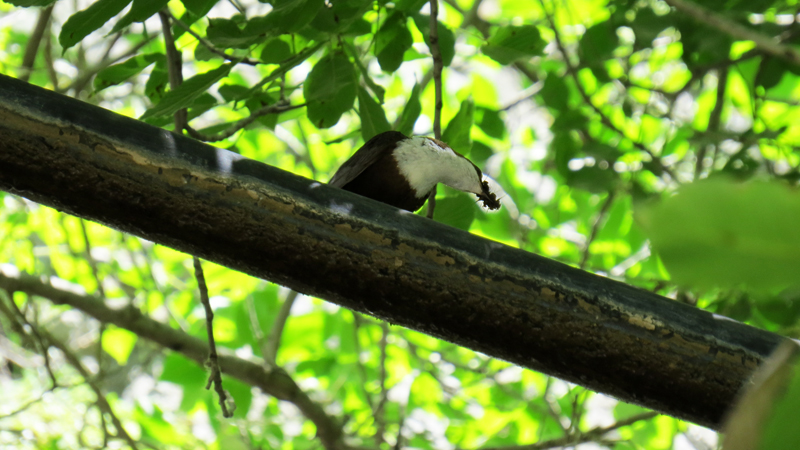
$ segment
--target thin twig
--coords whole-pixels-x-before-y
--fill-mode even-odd
[[[19,79],[27,82],[33,70],[39,47],[45,32],[48,28],[49,21],[52,13],[54,2],[40,11],[39,17],[36,25],[27,43],[20,73]]]
[[[176,89],[181,85],[183,80],[182,73],[182,61],[180,52],[176,48],[171,30],[170,18],[170,14],[166,8],[158,12],[162,27],[162,32],[164,36],[169,83],[172,90]],[[175,132],[179,133],[184,129],[187,124],[187,109],[181,109],[174,114]]]
[[[57,348],[64,354],[67,361],[72,366],[79,372],[86,382],[95,393],[97,399],[96,401],[100,410],[109,415],[113,424],[117,431],[117,435],[122,437],[128,444],[134,450],[138,449],[137,443],[126,431],[121,421],[114,412],[111,406],[108,402],[99,384],[93,378],[87,369],[82,364],[79,357],[72,352],[65,344],[56,339],[43,329],[39,329],[39,333],[44,337],[49,344]],[[32,325],[31,328],[37,328]]]
[[[66,361],[76,369],[84,379],[86,383],[95,393],[97,403],[102,412],[109,415],[117,431],[117,435],[126,441],[130,447],[136,450],[138,449],[136,441],[127,433],[120,420],[116,415],[107,400],[99,384],[81,362],[79,358],[62,342],[55,338],[48,332],[36,323],[29,321],[22,311],[18,309],[13,299],[9,302],[18,320],[25,325],[24,333],[32,335],[39,344],[41,352],[46,359],[49,347],[52,346],[57,348],[64,354]],[[52,371],[50,374],[53,384],[50,390],[54,389],[59,386]]]
[[[218,55],[227,60],[252,65],[262,64],[261,62],[245,57],[239,57],[227,54],[223,51],[218,49],[209,41],[192,30],[190,26],[185,23],[167,11],[171,20],[180,27],[196,39],[211,52]]]
[[[698,21],[739,40],[751,41],[762,51],[795,65],[800,65],[800,52],[789,46],[783,45],[771,37],[752,30],[724,16],[703,7],[696,3],[689,2],[682,0],[665,0],[666,3]]]
[[[591,230],[590,236],[587,240],[579,266],[580,269],[584,270],[590,255],[590,247],[593,241],[595,240],[601,225],[604,221],[610,207],[613,203],[615,196],[615,191],[610,191],[596,218]]]
[[[435,90],[435,98],[433,128],[435,139],[441,139],[441,113],[443,106],[442,81],[443,63],[442,54],[439,46],[438,25],[438,0],[430,0],[430,18],[429,35],[430,49],[433,61],[433,75]],[[428,199],[427,217],[433,219],[435,208],[436,186],[434,185]]]
[[[380,351],[379,374],[380,396],[378,403],[373,412],[373,416],[376,424],[376,445],[381,446],[384,441],[384,435],[386,426],[384,410],[384,407],[388,397],[388,392],[386,384],[387,374],[386,366],[388,337],[389,333],[389,325],[385,322],[381,322],[382,335],[379,343]]]
[[[727,84],[729,69],[726,67],[719,70],[718,75],[716,98],[716,103],[710,115],[707,131],[712,132],[718,132],[720,128],[721,115],[723,110],[725,94]],[[696,156],[695,172],[694,179],[698,180],[702,174],[704,167],[704,162],[708,146],[704,144],[699,150]],[[720,143],[715,143],[715,148]],[[713,162],[712,169],[713,171]]]
[[[263,352],[265,361],[269,364],[276,365],[277,354],[280,344],[283,331],[286,323],[290,315],[291,309],[299,294],[296,290],[291,290],[284,301],[279,310],[274,322],[266,339]]]
[[[198,257],[193,257],[194,268],[200,294],[200,299],[205,309],[208,341],[209,345],[209,354],[207,364],[211,371],[206,387],[206,389],[210,389],[213,383],[216,392],[219,398],[219,403],[224,417],[228,418],[233,416],[233,410],[228,411],[228,406],[229,400],[232,404],[232,399],[228,400],[228,395],[222,386],[221,371],[219,364],[215,341],[213,334],[213,322],[214,314],[210,304],[207,287],[202,268],[201,263]],[[232,408],[235,409],[235,404]]]
[[[659,415],[655,412],[645,412],[617,422],[607,427],[597,427],[583,433],[579,433],[545,441],[527,445],[496,447],[486,447],[481,450],[542,450],[554,448],[569,447],[573,447],[583,443],[598,441],[602,439],[604,435],[611,431],[630,425],[643,420],[648,420]]]
[[[262,116],[270,114],[276,114],[307,106],[305,104],[291,105],[278,103],[278,104],[269,105],[265,106],[254,112],[249,116],[235,123],[225,131],[214,135],[205,134],[195,129],[187,124],[183,127],[191,137],[206,142],[217,142],[228,138],[240,130],[246,127]]]

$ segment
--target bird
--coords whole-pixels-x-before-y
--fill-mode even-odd
[[[397,131],[387,131],[376,135],[368,141],[340,166],[328,184],[414,213],[422,207],[437,183],[442,183],[456,189],[475,194],[485,207],[491,210],[499,209],[501,205],[496,194],[492,192],[481,170],[467,158],[450,148],[446,143],[433,138],[421,136],[409,136]]]

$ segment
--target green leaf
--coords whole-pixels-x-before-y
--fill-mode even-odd
[[[667,15],[656,15],[650,7],[644,7],[636,12],[635,20],[628,25],[633,31],[636,39],[633,47],[638,50],[652,45],[652,42],[660,33],[671,25]]]
[[[100,91],[110,86],[119,84],[127,80],[155,62],[165,58],[164,54],[155,53],[136,55],[122,63],[116,64],[108,67],[99,72],[95,78],[93,84],[96,92]]]
[[[737,183],[724,179],[713,179],[682,186],[678,193],[642,215],[653,246],[676,282],[686,285],[730,287],[738,287],[743,284],[758,289],[778,288],[797,284],[800,269],[800,194],[781,185],[758,182]]]
[[[59,42],[63,49],[65,50],[75,45],[92,32],[103,26],[113,17],[123,10],[132,0],[98,0],[86,9],[78,12],[69,17],[69,18],[63,26],[59,35]]]
[[[343,113],[352,108],[356,95],[356,75],[353,65],[343,53],[329,53],[317,62],[309,74],[303,86],[304,96],[307,102],[308,117],[317,128],[327,128],[336,124]]]
[[[611,191],[615,187],[619,177],[613,169],[609,168],[603,169],[595,165],[590,167],[584,167],[578,170],[568,172],[567,179],[567,184],[573,187],[597,194]]]
[[[419,99],[420,89],[420,85],[416,83],[402,112],[400,123],[397,130],[405,135],[410,136],[413,132],[414,126],[421,112],[421,104]]]
[[[112,34],[118,32],[134,22],[143,22],[165,7],[169,0],[133,0],[132,6],[128,13],[117,22],[109,34]]]
[[[582,37],[579,43],[579,49],[581,56],[581,61],[590,64],[602,61],[611,56],[614,50],[618,45],[618,38],[616,32],[616,27],[612,25],[611,20],[594,25],[589,28]]]
[[[505,124],[498,111],[491,109],[480,107],[476,110],[478,118],[476,122],[480,129],[489,136],[497,139],[501,139],[505,136],[506,130]]]
[[[292,52],[288,43],[279,38],[275,38],[267,42],[262,50],[260,57],[262,62],[267,63],[277,64],[287,59],[292,56]]]
[[[375,39],[374,52],[383,71],[388,72],[393,72],[397,70],[404,60],[404,53],[413,45],[413,39],[410,31],[408,30],[406,16],[400,13],[395,13],[390,15],[375,35]]]
[[[361,122],[361,133],[365,142],[380,133],[387,131],[391,129],[381,105],[374,100],[365,89],[358,87],[359,114]]]
[[[181,410],[187,411],[192,409],[198,400],[204,398],[206,394],[205,386],[207,381],[208,375],[197,363],[187,358],[179,353],[173,352],[168,354],[163,363],[163,369],[159,379],[179,385],[183,388],[183,394],[181,404]]]
[[[145,95],[150,99],[152,103],[158,103],[163,96],[165,95],[168,82],[168,71],[166,67],[166,58],[158,60],[153,68],[145,85]]]
[[[437,22],[438,38],[439,47],[444,66],[449,66],[451,63],[455,54],[455,37],[452,31],[440,22]],[[412,16],[415,24],[418,29],[423,36],[425,44],[430,48],[430,17],[422,15],[417,13]]]
[[[211,18],[209,22],[206,32],[207,39],[215,46],[219,48],[238,48],[242,49],[247,48],[262,38],[256,34],[247,33],[241,29],[235,21],[230,19],[216,18]]]
[[[9,4],[20,7],[40,7],[47,6],[55,2],[57,0],[4,0]]]
[[[526,25],[524,26],[507,26],[498,28],[482,48],[483,53],[499,63],[503,65],[508,65],[519,59],[529,58],[534,56],[541,55],[547,42],[542,39],[538,29],[535,25]]]
[[[762,61],[756,79],[756,84],[762,86],[766,89],[769,89],[779,84],[784,75],[788,70],[788,64],[777,58],[769,57],[765,57]]]
[[[446,224],[465,231],[469,229],[476,216],[476,197],[462,192],[455,192],[454,195],[439,199],[437,199],[435,211],[435,217],[436,221]]]
[[[442,135],[442,140],[448,144],[453,150],[464,154],[468,153],[471,147],[471,142],[470,133],[473,122],[474,108],[474,103],[470,100],[465,100],[461,105],[460,109],[454,118],[448,124]]]
[[[115,359],[120,366],[125,366],[138,338],[136,334],[124,329],[111,326],[102,334],[102,347],[104,351]]]
[[[298,32],[312,21],[324,5],[324,0],[279,0],[271,2],[274,8],[268,15],[250,19],[244,29],[246,35],[251,36],[257,36],[265,34],[288,34]]]
[[[159,103],[145,112],[140,119],[145,119],[150,117],[170,115],[181,109],[186,108],[192,105],[193,101],[202,95],[213,85],[228,74],[233,66],[233,64],[225,64],[214,70],[201,74],[195,76],[187,80],[176,89],[166,93]]]
[[[182,3],[187,10],[197,17],[204,17],[217,2],[217,0],[181,0]]]

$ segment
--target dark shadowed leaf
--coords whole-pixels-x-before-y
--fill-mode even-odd
[[[249,36],[257,36],[265,34],[284,34],[297,32],[310,23],[324,5],[324,0],[282,0],[273,2],[274,9],[268,15],[249,19],[244,30],[245,34]]]
[[[400,123],[397,130],[398,131],[406,135],[411,135],[413,132],[414,126],[421,112],[421,104],[419,99],[420,89],[419,84],[415,84],[403,110],[401,117]]]
[[[46,6],[50,4],[55,2],[57,0],[5,0],[10,4],[15,6],[24,7],[39,7]]]
[[[388,72],[392,72],[398,69],[403,61],[403,56],[406,50],[410,48],[413,42],[412,36],[407,26],[406,16],[399,13],[394,13],[383,24],[375,37],[375,42],[374,51],[382,70]]]
[[[168,2],[168,0],[133,0],[132,6],[128,13],[117,22],[110,33],[114,33],[123,29],[134,22],[143,22],[163,8]]]
[[[547,106],[557,110],[562,111],[566,109],[568,104],[569,94],[567,85],[561,76],[554,73],[549,73],[545,81],[541,92],[541,96]]]
[[[181,0],[182,3],[186,8],[189,11],[197,17],[202,17],[206,15],[210,10],[217,2],[216,0]],[[185,19],[183,23],[186,23]]]
[[[616,32],[616,28],[610,21],[606,21],[593,26],[586,31],[580,41],[579,48],[581,54],[582,60],[588,64],[605,60],[610,56],[618,44],[618,38]]]
[[[361,123],[361,131],[363,139],[366,141],[380,133],[391,130],[391,127],[387,120],[383,108],[369,94],[365,89],[358,87],[359,113]]]
[[[289,58],[292,54],[290,47],[288,43],[279,38],[275,38],[266,43],[261,53],[260,58],[262,62],[277,64]]]
[[[455,54],[455,37],[452,31],[440,22],[438,22],[437,31],[438,29],[438,40],[444,66],[449,66],[451,63]],[[430,48],[429,32],[430,28],[430,17],[426,15],[414,14],[413,17],[415,25],[423,36],[425,44]]]
[[[435,211],[435,217],[436,221],[464,230],[468,230],[475,217],[477,208],[475,196],[460,192],[454,192],[452,196],[437,199]]]
[[[95,91],[99,91],[113,85],[121,83],[127,80],[155,62],[165,58],[164,54],[153,53],[138,55],[129,59],[122,63],[109,66],[98,73],[94,80],[94,84]]]
[[[462,102],[459,112],[448,124],[442,135],[442,140],[448,144],[454,150],[460,153],[465,154],[469,152],[471,145],[470,133],[473,122],[474,110],[475,109],[473,100],[466,100]]]
[[[477,120],[476,122],[480,129],[489,136],[497,139],[501,139],[505,136],[506,130],[505,123],[501,117],[499,111],[487,108],[479,107],[476,111]]]
[[[262,37],[243,31],[234,20],[228,19],[223,19],[213,18],[209,20],[209,24],[206,31],[208,40],[215,46],[219,48],[247,48],[254,43],[259,41]]]
[[[342,114],[352,108],[356,95],[356,75],[353,65],[343,53],[333,53],[325,56],[317,62],[304,83],[303,90],[307,104],[308,118],[319,128],[327,128],[337,123]]]
[[[104,25],[113,17],[123,10],[129,4],[131,0],[99,0],[87,8],[72,15],[64,24],[59,35],[59,43],[65,50],[80,42],[83,38]]]
[[[226,64],[216,69],[202,74],[195,76],[187,80],[176,89],[166,93],[159,103],[155,106],[149,109],[142,115],[141,119],[158,116],[163,116],[170,115],[181,109],[188,107],[199,97],[207,91],[213,85],[228,74],[233,66],[232,64]]]
[[[505,65],[511,64],[513,62],[520,59],[541,55],[546,43],[542,38],[537,27],[533,25],[526,25],[524,26],[507,26],[498,28],[482,48],[483,53],[499,63]]]

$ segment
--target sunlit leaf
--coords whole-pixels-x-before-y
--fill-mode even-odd
[[[201,74],[195,76],[187,80],[176,89],[168,92],[157,105],[149,109],[142,115],[141,119],[145,119],[150,117],[170,115],[181,109],[185,108],[191,105],[193,101],[202,95],[212,86],[229,73],[233,66],[232,64],[225,64],[214,70]]]
[[[800,219],[800,194],[778,184],[756,182],[740,184],[722,179],[715,179],[683,186],[675,196],[669,198],[642,216],[653,244],[676,282],[686,285],[733,287],[744,285],[764,289],[775,288],[797,283],[800,270],[800,229],[796,225]]]
[[[522,26],[507,26],[497,29],[482,48],[483,53],[501,64],[506,65],[520,59],[533,57],[541,54],[546,44],[542,38],[537,27],[533,25],[526,25]]]
[[[86,9],[78,12],[69,17],[62,27],[59,36],[59,43],[65,50],[80,42],[83,38],[104,25],[113,17],[123,10],[132,0],[98,0]]]

